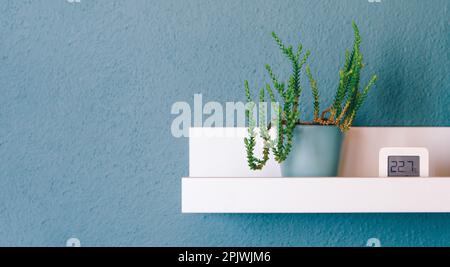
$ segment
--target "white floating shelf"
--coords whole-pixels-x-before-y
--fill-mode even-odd
[[[408,178],[318,178],[224,178],[189,178],[182,178],[182,213],[189,213],[380,213],[403,212],[450,212],[450,177]]]
[[[271,158],[262,171],[252,171],[248,169],[243,139],[247,134],[247,128],[191,128],[189,140],[189,177],[182,179],[182,212],[187,213],[382,213],[405,212],[450,212],[450,127],[353,127],[347,132],[342,148],[339,177],[327,178],[282,178],[279,165]],[[429,152],[429,174],[434,177],[424,178],[366,178],[379,176],[378,160],[380,148],[393,146],[412,147],[426,147]],[[261,155],[261,142],[258,138],[256,154]]]

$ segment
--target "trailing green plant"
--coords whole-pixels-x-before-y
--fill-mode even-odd
[[[248,80],[244,84],[248,104],[246,110],[246,118],[248,122],[248,137],[244,139],[249,167],[253,170],[261,170],[269,159],[270,150],[272,152],[276,161],[280,163],[284,161],[290,153],[292,146],[294,129],[298,125],[334,125],[344,132],[350,128],[359,110],[377,78],[374,74],[364,89],[360,90],[360,76],[363,66],[363,58],[360,48],[361,39],[357,25],[354,21],[352,24],[355,37],[352,52],[346,51],[344,67],[339,71],[339,82],[334,99],[329,107],[320,112],[320,106],[319,91],[316,80],[314,79],[309,66],[305,66],[305,73],[308,78],[313,97],[314,116],[312,122],[301,122],[299,108],[302,89],[300,82],[301,72],[310,55],[310,51],[303,52],[303,47],[300,43],[295,51],[292,45],[286,46],[273,31],[272,36],[283,54],[290,62],[292,70],[287,82],[281,82],[268,64],[265,67],[273,85],[268,84],[259,90],[259,99],[260,105],[258,110],[259,134],[263,141],[262,158],[257,158],[254,153],[257,135],[255,130],[256,126],[254,115],[255,104],[252,100]],[[274,105],[275,117],[267,125],[266,108],[260,104],[265,102],[266,95],[266,91],[270,102]],[[271,127],[277,128],[276,134],[274,138],[268,133]],[[275,96],[274,91],[276,91],[279,99]],[[279,106],[273,103],[280,103]]]

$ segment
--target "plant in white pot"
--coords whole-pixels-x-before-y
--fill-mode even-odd
[[[248,103],[246,111],[246,118],[249,124],[248,131],[249,136],[244,140],[247,153],[248,166],[253,170],[259,170],[263,168],[269,159],[270,151],[274,156],[275,160],[281,164],[282,175],[287,177],[318,176],[337,176],[340,157],[340,150],[344,132],[350,128],[358,111],[363,103],[370,89],[378,78],[374,74],[364,89],[360,90],[360,76],[363,65],[363,58],[360,48],[361,39],[357,25],[353,22],[355,38],[352,51],[346,51],[344,68],[339,71],[339,82],[333,101],[330,106],[320,112],[319,92],[316,82],[311,73],[310,68],[306,66],[305,71],[311,87],[314,100],[314,116],[313,121],[309,122],[302,121],[299,108],[302,89],[300,83],[301,72],[310,55],[309,51],[303,52],[301,43],[294,52],[293,46],[285,46],[275,33],[271,33],[282,52],[289,60],[292,66],[292,72],[287,82],[280,82],[270,66],[265,65],[273,85],[268,84],[259,91],[259,103],[265,102],[266,92],[271,103],[280,103],[275,106],[275,117],[267,125],[265,109],[260,107],[258,112],[259,129],[259,135],[263,140],[262,158],[255,157],[256,138],[258,138],[255,130],[256,124],[254,116],[255,105],[252,99],[247,81],[245,81],[245,90]],[[271,127],[276,128],[276,133],[273,137],[269,132]],[[278,96],[274,95],[275,90]]]

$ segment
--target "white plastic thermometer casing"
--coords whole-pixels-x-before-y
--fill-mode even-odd
[[[419,177],[429,177],[429,153],[427,148],[421,147],[385,147],[380,149],[379,154],[379,177],[388,177],[388,158],[391,156],[419,156],[420,167],[419,171],[420,173]]]

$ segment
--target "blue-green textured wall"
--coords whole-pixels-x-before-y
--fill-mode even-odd
[[[363,39],[362,49],[367,63],[364,78],[375,71],[380,80],[370,95],[357,120],[356,125],[449,126],[449,0],[384,0],[380,3],[370,3],[366,0],[326,1],[238,1],[234,0],[218,1],[171,0],[157,1],[101,1],[85,0],[72,4],[64,0],[39,1],[23,0],[4,0],[0,9],[0,245],[63,246],[69,237],[76,236],[84,246],[172,246],[363,246],[369,237],[378,237],[384,246],[450,246],[450,214],[324,214],[320,215],[280,214],[253,215],[243,214],[189,215],[180,213],[180,177],[188,174],[188,140],[171,137],[170,125],[174,116],[169,113],[174,101],[192,101],[194,93],[202,93],[204,100],[228,101],[243,100],[243,79],[249,79],[251,84],[267,80],[263,65],[270,62],[278,72],[287,71],[288,67],[271,39],[270,33],[273,29],[286,41],[295,43],[301,40],[312,52],[311,66],[318,78],[324,101],[330,100],[337,81],[337,71],[343,60],[344,50],[352,44],[351,20],[357,20]],[[311,113],[311,107],[308,95],[304,111]]]

